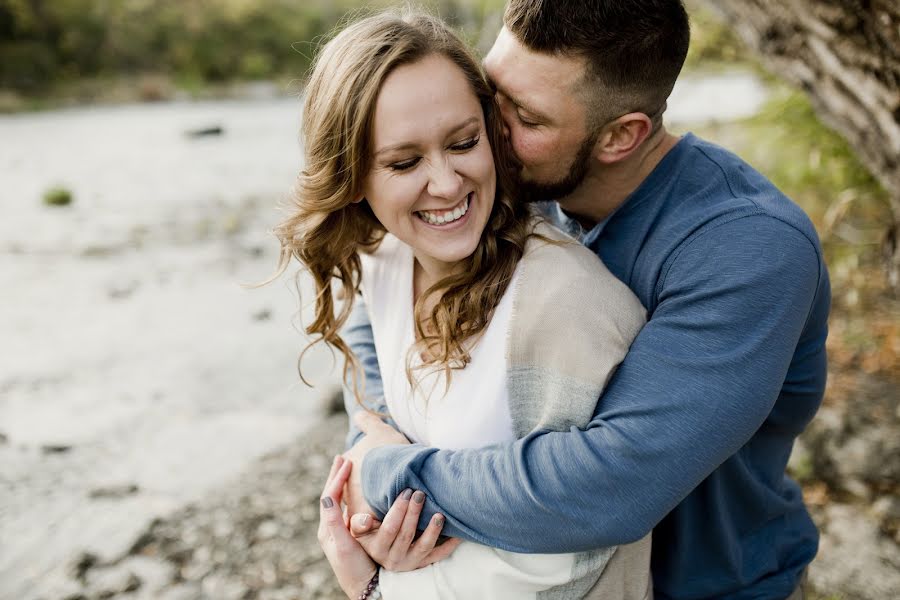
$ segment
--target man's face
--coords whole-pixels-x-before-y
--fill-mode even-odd
[[[485,68],[497,91],[497,98],[512,148],[521,165],[520,175],[526,200],[560,199],[573,191],[583,180],[590,166],[592,149],[597,135],[587,129],[586,103],[578,96],[586,65],[582,58],[534,52],[523,45],[504,26],[484,62]]]

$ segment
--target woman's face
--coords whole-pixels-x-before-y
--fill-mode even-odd
[[[496,184],[496,173],[481,106],[463,72],[451,60],[439,55],[432,55],[415,63],[398,67],[384,82],[375,106],[372,146],[374,152],[371,169],[364,181],[363,192],[375,215],[388,231],[413,248],[417,260],[426,268],[448,269],[474,252],[493,207]]]

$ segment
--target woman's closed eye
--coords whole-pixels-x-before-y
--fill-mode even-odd
[[[399,172],[408,170],[414,167],[420,161],[420,157],[416,157],[411,159],[395,162],[387,165],[390,170]]]
[[[414,157],[408,159],[391,163],[387,166],[391,171],[400,172],[410,170],[418,164],[422,157]],[[449,146],[449,150],[456,152],[466,152],[476,147],[480,141],[480,134],[461,142]]]
[[[475,136],[473,137],[453,145],[450,147],[452,151],[462,152],[473,149],[478,144],[480,140],[480,136]]]

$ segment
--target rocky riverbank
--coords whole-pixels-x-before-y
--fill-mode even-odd
[[[78,556],[69,567],[73,587],[65,600],[97,600],[114,598],[124,600],[338,600],[342,594],[317,543],[318,499],[332,457],[342,449],[347,417],[334,414],[288,447],[264,457],[232,483],[162,520],[154,521],[122,556],[104,562],[89,554]]]

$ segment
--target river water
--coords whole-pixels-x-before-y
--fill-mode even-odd
[[[300,165],[299,102],[296,98],[87,108],[0,117],[0,375],[0,599],[62,598],[73,587],[68,565],[85,550],[108,560],[122,554],[154,517],[163,516],[235,478],[258,457],[287,443],[316,423],[324,400],[337,389],[328,352],[312,352],[304,365],[318,387],[312,390],[300,384],[294,366],[304,342],[297,328],[298,295],[288,276],[258,290],[240,286],[270,276],[277,260],[277,243],[268,231],[276,223]],[[676,89],[669,106],[670,122],[682,128],[711,119],[729,120],[753,114],[766,96],[761,84],[750,74],[685,79]],[[75,194],[71,206],[49,207],[40,202],[44,190],[62,184]],[[190,137],[186,131],[221,126],[222,135]],[[301,300],[310,299],[309,285],[301,279]]]

